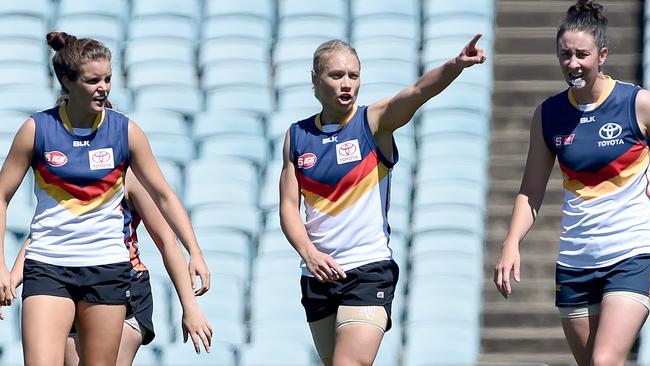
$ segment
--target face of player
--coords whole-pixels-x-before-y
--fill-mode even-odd
[[[80,66],[79,77],[74,82],[64,78],[64,84],[69,93],[68,106],[68,111],[73,122],[80,122],[89,120],[93,120],[97,113],[101,112],[105,106],[110,92],[112,72],[110,62],[106,59],[87,61]],[[72,118],[73,114],[77,118]]]
[[[589,33],[578,31],[579,32],[566,31],[558,40],[558,58],[566,82],[572,87],[576,89],[591,88],[597,79],[607,55],[608,51],[604,46],[599,52],[594,37]]]
[[[314,80],[315,95],[322,105],[324,113],[335,116],[344,116],[352,109],[358,95],[360,84],[360,63],[356,56],[346,51],[333,51],[324,55],[325,61],[320,75],[316,76]]]

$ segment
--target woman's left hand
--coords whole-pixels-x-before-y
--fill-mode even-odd
[[[486,57],[482,48],[476,46],[477,42],[482,36],[482,34],[476,34],[470,42],[465,46],[461,52],[456,58],[456,62],[460,67],[466,68],[478,64],[485,63]]]
[[[200,344],[202,343],[205,350],[209,353],[211,349],[211,341],[213,333],[212,328],[199,306],[194,302],[191,309],[183,309],[182,325],[183,337],[183,341],[185,344],[190,336],[193,343],[195,351],[198,355],[200,352]]]

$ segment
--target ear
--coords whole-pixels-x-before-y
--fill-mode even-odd
[[[71,82],[69,78],[65,75],[64,75],[62,76],[61,77],[61,83],[66,90],[70,90],[70,86]]]
[[[608,55],[608,48],[606,47],[604,47],[600,49],[598,57],[599,57],[599,66],[602,66],[604,63]]]

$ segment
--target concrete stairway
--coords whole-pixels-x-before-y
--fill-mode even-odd
[[[572,1],[504,0],[498,2],[497,28],[493,59],[495,81],[493,99],[489,206],[486,245],[484,303],[481,342],[481,361],[486,364],[527,362],[554,365],[566,365],[574,362],[563,336],[554,302],[554,272],[561,212],[562,193],[561,174],[556,166],[549,182],[544,203],[537,221],[520,248],[522,258],[521,283],[515,285],[512,296],[507,301],[498,294],[492,281],[495,263],[500,256],[502,242],[507,233],[513,202],[519,187],[527,151],[530,120],[536,106],[546,98],[566,88],[555,54],[556,29]],[[606,73],[620,80],[638,83],[641,77],[642,23],[642,0],[637,0],[602,1],[609,21],[608,35],[610,55],[605,64]]]

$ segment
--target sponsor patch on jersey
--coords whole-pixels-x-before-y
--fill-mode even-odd
[[[311,168],[315,165],[317,161],[317,157],[315,154],[311,153],[303,153],[297,160],[298,168],[303,169],[307,169]]]
[[[89,164],[91,170],[108,169],[114,169],[114,157],[112,148],[103,148],[89,151]]]
[[[569,135],[559,135],[554,137],[555,147],[559,147],[572,144],[573,141],[575,137],[575,134],[571,134]]]
[[[353,139],[337,144],[336,147],[337,162],[339,165],[347,163],[361,160],[361,153],[357,139]]]
[[[45,152],[44,155],[45,161],[50,165],[55,167],[59,167],[64,165],[66,164],[68,160],[67,156],[63,153],[59,151],[51,151],[49,152]]]

